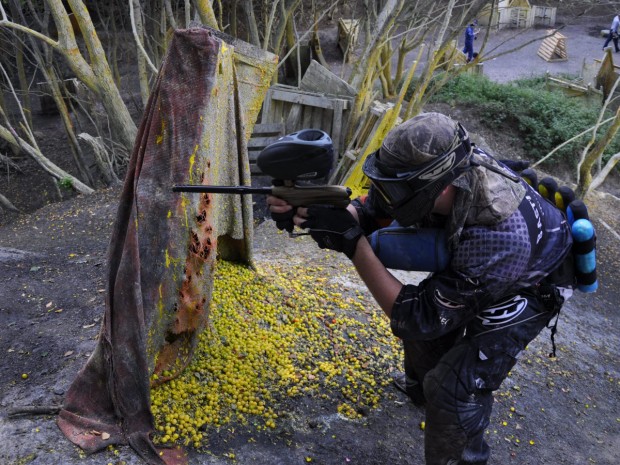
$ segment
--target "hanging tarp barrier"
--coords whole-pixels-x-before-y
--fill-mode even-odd
[[[57,424],[68,438],[90,454],[113,444],[130,444],[148,464],[183,463],[182,455],[157,451],[149,437],[154,428],[150,405],[150,380],[153,373],[160,373],[159,380],[175,376],[189,363],[199,334],[207,321],[216,256],[252,262],[252,198],[231,195],[179,194],[170,191],[173,184],[249,184],[250,178],[246,144],[277,63],[275,56],[205,28],[196,27],[175,32],[145,111],[130,161],[109,246],[105,314],[95,350],[68,390]]]

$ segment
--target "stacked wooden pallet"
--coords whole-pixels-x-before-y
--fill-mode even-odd
[[[548,34],[551,34],[543,40],[538,51],[538,55],[545,60],[549,62],[565,61],[568,60],[566,41],[566,36],[556,31],[548,30]]]
[[[344,129],[346,125],[347,112],[351,105],[351,100],[347,99],[332,97],[316,93],[303,91],[298,88],[277,84],[268,89],[263,105],[261,124],[276,123],[284,123],[286,133],[291,133],[298,130],[308,128],[320,129],[330,134],[336,153],[340,153],[344,140]]]

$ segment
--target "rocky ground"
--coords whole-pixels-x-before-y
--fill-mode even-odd
[[[9,417],[11,409],[24,406],[58,406],[75,375],[93,350],[104,310],[102,294],[107,246],[120,189],[113,188],[51,204],[27,214],[3,216],[0,228],[0,363],[3,375],[0,381],[0,465],[62,465],[137,464],[142,463],[129,448],[120,447],[86,457],[66,440],[56,426],[54,414]],[[496,396],[496,402],[487,437],[494,451],[489,465],[617,464],[620,453],[620,348],[619,322],[620,282],[617,270],[620,263],[620,201],[610,195],[596,194],[588,199],[598,236],[600,288],[596,294],[577,294],[562,310],[557,333],[558,358],[548,358],[551,347],[548,330],[532,343]],[[382,388],[382,408],[370,411],[360,420],[352,421],[335,413],[333,406],[306,396],[276,409],[289,411],[275,431],[258,433],[234,424],[212,431],[208,451],[189,451],[190,464],[349,464],[423,464],[423,430],[424,411],[407,402],[393,387]],[[591,17],[567,26],[569,61],[549,64],[535,55],[536,43],[485,64],[485,73],[499,81],[548,70],[578,74],[584,59],[601,58],[602,39],[596,33],[608,24],[610,17]],[[311,259],[342,263],[342,258],[318,251],[306,237],[294,241],[276,233],[270,221],[256,227],[256,261],[301,261]],[[519,154],[512,139],[480,132],[495,152]],[[446,109],[462,115],[472,126],[476,126],[475,116],[464,109]],[[362,287],[352,271],[345,281],[356,288]],[[502,43],[504,32],[494,34],[493,40]],[[540,35],[540,31],[532,30],[519,37]],[[419,278],[401,273],[403,280]],[[61,140],[48,141],[61,147]]]

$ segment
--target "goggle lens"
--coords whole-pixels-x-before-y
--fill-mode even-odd
[[[394,182],[383,182],[371,180],[371,182],[376,189],[381,194],[388,206],[394,207],[398,205],[402,202],[412,197],[415,193],[406,182],[406,180]]]

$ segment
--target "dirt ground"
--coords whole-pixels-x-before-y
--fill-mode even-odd
[[[67,388],[92,351],[104,311],[103,288],[107,244],[117,206],[119,187],[99,191],[91,196],[79,196],[32,210],[38,201],[25,195],[10,197],[20,181],[36,187],[36,181],[12,173],[10,181],[0,180],[0,191],[28,214],[16,215],[4,212],[0,219],[0,365],[3,374],[0,384],[0,465],[62,465],[142,464],[129,448],[121,447],[86,457],[60,434],[53,415],[8,417],[10,409],[22,406],[60,405]],[[620,199],[599,193],[588,199],[598,236],[600,289],[593,295],[576,294],[563,309],[558,326],[556,360],[547,356],[551,349],[548,329],[523,353],[520,362],[498,392],[487,439],[492,448],[491,465],[617,464],[620,453],[620,318],[617,308],[620,298],[620,281],[617,271],[620,261]],[[328,465],[343,464],[423,464],[423,430],[424,411],[407,402],[392,386],[381,392],[386,399],[378,410],[370,410],[362,420],[349,420],[335,413],[334,408],[307,396],[279,409],[291,409],[274,433],[258,433],[233,425],[213,432],[208,452],[189,451],[189,464],[304,464],[309,462]],[[537,43],[531,44],[512,54],[484,64],[485,74],[499,81],[545,72],[578,74],[584,60],[600,59],[603,40],[597,34],[612,18],[603,17],[583,17],[563,30],[568,39],[569,61],[550,64],[536,56]],[[276,233],[270,221],[256,228],[256,260],[302,261],[310,254],[321,254],[308,239],[291,240]],[[441,108],[456,115],[498,154],[519,158],[524,156],[513,137],[486,133],[467,109]],[[39,131],[54,131],[61,123],[50,118],[43,119]],[[541,30],[528,30],[510,44],[540,36]],[[513,32],[504,31],[492,34],[493,43],[499,44]],[[59,138],[49,138],[47,143],[61,153],[64,142]],[[51,200],[57,195],[40,179]],[[352,286],[360,286],[353,273],[349,277]],[[401,279],[417,278],[404,274]]]

